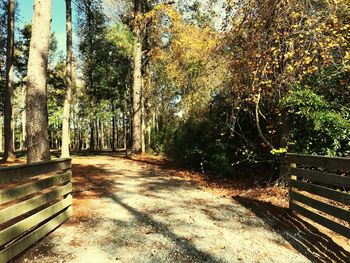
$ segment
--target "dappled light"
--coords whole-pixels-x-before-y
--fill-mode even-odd
[[[350,0],[44,0],[2,0],[0,8],[0,262],[39,263],[64,262],[183,263],[222,262],[348,262],[350,256]]]
[[[117,157],[101,157],[77,157],[73,166],[73,200],[74,213],[72,219],[42,241],[37,247],[30,250],[19,261],[30,260],[35,256],[44,262],[56,259],[47,248],[52,248],[52,254],[64,255],[67,260],[80,261],[87,257],[86,250],[91,250],[105,262],[113,261],[116,257],[120,262],[132,261],[137,262],[161,261],[218,262],[229,262],[237,260],[257,260],[264,254],[267,260],[272,260],[275,256],[274,248],[281,250],[281,254],[291,259],[302,259],[292,248],[288,248],[287,242],[277,234],[266,228],[264,221],[257,218],[253,213],[234,202],[229,196],[225,197],[205,191],[200,185],[177,176],[167,176],[167,170],[151,165],[139,163]],[[254,243],[257,247],[253,249],[246,249]],[[66,241],[61,243],[62,236]],[[125,251],[133,251],[132,255]]]

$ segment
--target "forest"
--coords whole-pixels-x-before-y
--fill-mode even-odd
[[[76,20],[73,26],[76,46],[69,45],[65,56],[57,50],[57,40],[54,33],[50,33],[48,47],[43,47],[48,56],[46,72],[40,73],[48,79],[39,85],[30,81],[30,48],[33,25],[27,24],[20,28],[12,26],[8,31],[8,17],[15,21],[17,16],[15,7],[10,8],[11,1],[1,1],[0,64],[1,84],[0,151],[4,149],[4,160],[15,157],[15,151],[30,151],[33,137],[42,143],[27,160],[43,160],[49,158],[48,151],[62,149],[62,155],[68,156],[70,151],[115,151],[119,149],[132,149],[133,154],[147,153],[166,156],[186,166],[205,172],[228,175],[243,171],[248,173],[261,168],[270,173],[280,174],[280,156],[287,152],[339,156],[347,156],[350,148],[349,139],[350,128],[349,109],[349,26],[350,10],[346,0],[260,1],[247,0],[225,1],[129,1],[75,0],[73,4]],[[38,119],[27,110],[31,103],[38,103]],[[41,91],[46,98],[31,100],[41,84]],[[72,42],[72,31],[68,33]]]
[[[44,0],[0,0],[0,262],[255,262],[348,262],[350,254],[350,0]]]

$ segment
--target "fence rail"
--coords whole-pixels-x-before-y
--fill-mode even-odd
[[[320,156],[314,156],[298,154],[287,154],[287,160],[290,166],[289,171],[290,178],[289,201],[289,205],[291,209],[300,214],[327,228],[332,230],[350,239],[350,214],[349,210],[350,200],[350,196],[349,192],[350,186],[350,178],[348,175],[350,172],[350,158],[343,158]]]
[[[53,161],[22,165],[0,168],[0,263],[9,261],[56,228],[72,216],[72,185],[71,180],[72,176],[70,159],[59,159]]]

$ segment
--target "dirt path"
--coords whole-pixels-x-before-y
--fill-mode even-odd
[[[279,234],[272,229],[268,224],[240,202],[201,188],[192,182],[179,178],[167,176],[166,171],[161,171],[155,166],[119,158],[118,157],[81,157],[74,159],[74,217],[18,258],[16,262],[94,262],[251,262],[309,262],[310,257],[305,257],[296,250]]]

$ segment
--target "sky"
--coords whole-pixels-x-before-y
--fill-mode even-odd
[[[66,17],[65,12],[65,0],[52,0],[52,30],[55,34],[58,42],[58,49],[62,51],[65,55],[66,46],[65,48],[66,43],[65,30],[65,21]],[[18,26],[21,27],[26,24],[31,22],[33,14],[33,10],[34,0],[17,0],[19,9],[19,17]],[[74,12],[73,10],[73,28],[74,26]],[[74,10],[74,5],[72,2],[72,7]]]

